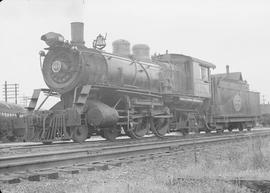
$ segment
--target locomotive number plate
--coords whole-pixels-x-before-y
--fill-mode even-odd
[[[57,60],[53,62],[51,67],[53,72],[56,73],[58,73],[61,69],[61,62]]]

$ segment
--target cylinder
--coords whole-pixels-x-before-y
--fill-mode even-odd
[[[133,46],[132,49],[134,57],[139,60],[150,60],[150,47],[148,45],[144,44],[137,44]]]
[[[121,56],[128,57],[130,54],[130,44],[127,40],[121,39],[117,40],[116,40],[112,43],[113,49],[113,54],[119,55]]]
[[[71,25],[71,44],[75,46],[84,46],[84,23],[80,22],[72,22]]]
[[[87,115],[87,120],[89,125],[92,125],[97,126],[101,128],[109,127],[113,126],[117,123],[118,119],[118,112],[113,108],[99,101],[93,100],[88,100],[87,103],[88,108]]]

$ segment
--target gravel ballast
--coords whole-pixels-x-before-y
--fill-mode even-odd
[[[120,167],[112,166],[106,171],[86,171],[79,174],[60,174],[59,178],[55,180],[41,179],[41,182],[30,182],[26,180],[16,184],[0,184],[1,189],[3,193],[17,192],[34,193],[47,193],[51,192],[62,193],[76,192],[81,193],[91,192],[96,193],[115,192],[135,192],[153,192],[157,193],[162,192],[188,192],[192,193],[205,192],[249,192],[248,188],[238,186],[220,181],[210,180],[209,179],[219,178],[223,179],[241,177],[270,179],[269,169],[270,162],[270,158],[269,138],[263,139],[252,139],[242,142],[237,142],[230,144],[225,144],[211,145],[200,147],[195,147],[182,153],[167,157],[163,157],[129,164],[124,164]],[[200,183],[189,180],[191,177],[201,178]],[[178,178],[188,179],[186,180],[181,180],[175,183]]]

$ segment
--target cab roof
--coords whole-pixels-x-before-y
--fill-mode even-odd
[[[216,67],[215,65],[209,62],[207,62],[203,60],[193,57],[181,54],[177,54],[171,53],[169,54],[165,54],[156,56],[155,59],[156,57],[159,61],[161,59],[163,61],[171,61],[180,59],[181,61],[185,60],[184,61],[190,60],[198,63],[202,66],[215,69]]]

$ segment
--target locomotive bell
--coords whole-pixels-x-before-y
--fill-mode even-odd
[[[84,23],[80,22],[72,22],[71,25],[71,44],[75,46],[84,46]]]
[[[99,34],[96,39],[96,40],[93,41],[93,48],[96,49],[102,50],[102,49],[106,47],[106,38],[107,34],[106,33],[105,37],[100,34]]]

